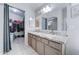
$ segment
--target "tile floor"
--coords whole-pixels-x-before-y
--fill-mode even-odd
[[[30,46],[26,46],[24,43],[24,39],[22,38],[19,38],[15,39],[12,43],[12,50],[9,52],[4,55],[38,55]]]

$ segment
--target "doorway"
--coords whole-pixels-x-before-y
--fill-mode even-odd
[[[25,17],[25,11],[22,10],[11,6],[7,4],[4,4],[4,39],[3,46],[4,44],[3,51],[4,53],[8,52],[13,49],[13,43],[17,40],[18,42],[17,38],[18,39],[20,40],[21,37],[23,41],[24,40],[25,34],[25,29],[24,31],[25,27],[24,29],[25,25],[24,27]]]
[[[25,14],[24,16],[25,12],[23,10],[10,6],[9,7],[9,31],[11,44],[11,49],[15,48],[14,44],[15,42],[20,40],[23,41],[24,41],[25,33],[24,34],[25,30],[24,31],[24,26]]]

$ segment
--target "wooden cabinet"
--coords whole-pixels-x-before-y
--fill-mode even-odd
[[[57,42],[53,41],[52,41],[49,39],[45,38],[32,34],[29,33],[28,36],[28,43],[38,54],[43,55],[60,55],[64,54],[64,44],[62,43]]]

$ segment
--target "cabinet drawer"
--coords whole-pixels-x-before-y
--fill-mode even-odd
[[[42,39],[44,38],[41,39],[43,43],[48,44],[48,40],[46,39]]]
[[[28,34],[28,37],[30,37],[30,34]]]
[[[29,32],[28,37],[31,37],[31,34]]]
[[[62,51],[62,44],[51,41],[49,41],[49,46],[50,46],[59,50],[60,51]]]
[[[45,55],[61,55],[61,52],[58,51],[53,48],[49,47],[51,46],[45,45]]]
[[[41,38],[38,36],[35,38],[39,41],[41,41]]]
[[[34,35],[30,34],[30,37],[33,38],[33,36]]]
[[[35,39],[35,35],[31,36]]]

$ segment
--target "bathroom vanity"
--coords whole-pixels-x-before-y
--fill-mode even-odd
[[[65,54],[65,47],[66,39],[68,38],[65,37],[56,35],[48,34],[40,32],[29,32],[28,35],[28,43],[38,54],[43,55],[61,55]]]

